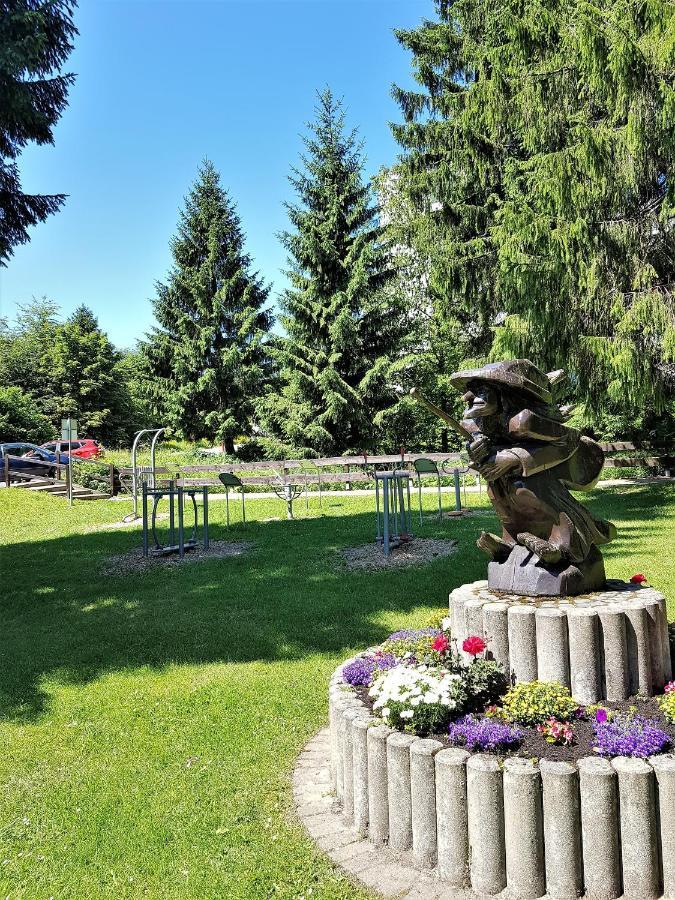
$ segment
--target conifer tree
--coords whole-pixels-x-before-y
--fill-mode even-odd
[[[276,356],[280,367],[281,391],[268,394],[261,406],[264,424],[293,451],[309,455],[368,450],[377,442],[376,414],[396,399],[388,379],[392,353],[398,340],[400,321],[396,307],[387,303],[381,289],[388,278],[388,258],[382,242],[370,186],[364,182],[361,146],[354,131],[346,131],[343,104],[327,89],[319,93],[314,122],[310,124],[301,169],[294,169],[289,179],[297,194],[297,203],[286,204],[292,229],[281,236],[288,253],[290,286],[281,299],[286,337],[278,341]]]
[[[72,41],[77,32],[72,19],[75,3],[70,0],[4,0],[0,4],[0,264],[5,266],[15,246],[28,241],[28,227],[43,221],[60,208],[65,199],[64,195],[28,195],[21,190],[17,160],[24,147],[31,141],[41,144],[53,143],[53,128],[66,106],[68,90],[74,80],[74,74],[59,74],[72,48]]]
[[[419,91],[395,90],[405,118],[394,130],[405,151],[406,190],[417,208],[416,248],[432,260],[430,282],[438,303],[474,331],[477,352],[487,353],[494,333],[493,356],[528,356],[544,367],[572,369],[574,391],[597,412],[607,397],[629,409],[664,406],[675,387],[675,112],[675,6],[662,0],[502,0],[436,0],[437,18],[409,31],[398,31],[398,40],[411,51]]]
[[[204,161],[187,199],[171,249],[174,262],[166,283],[158,283],[154,307],[157,323],[142,346],[149,382],[149,398],[159,421],[170,426],[180,435],[191,439],[206,438],[224,443],[227,452],[233,453],[235,436],[250,433],[254,399],[261,394],[271,368],[265,341],[273,320],[265,305],[269,291],[251,268],[251,258],[245,251],[240,220],[212,162]]]
[[[56,328],[54,343],[49,354],[49,373],[55,392],[52,404],[52,419],[57,426],[61,417],[73,414],[77,419],[80,434],[98,439],[109,445],[123,443],[128,437],[131,429],[127,426],[126,388],[118,368],[120,355],[99,325],[92,311],[82,304],[62,325]]]

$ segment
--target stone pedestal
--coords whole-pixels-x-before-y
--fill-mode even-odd
[[[515,546],[505,562],[489,562],[488,567],[488,584],[491,590],[509,592],[532,597],[551,596],[574,596],[587,591],[603,589],[606,583],[603,557],[595,545],[585,560],[577,564],[565,562],[554,565],[542,563],[533,553],[523,546]]]
[[[476,634],[486,639],[489,655],[500,661],[513,681],[556,680],[568,687],[580,703],[589,704],[605,700],[620,701],[638,693],[649,695],[660,692],[673,675],[664,597],[654,589],[617,581],[607,581],[603,589],[576,596],[530,597],[511,592],[493,591],[485,580],[457,587],[450,595],[449,607],[452,633],[460,648],[465,637]]]

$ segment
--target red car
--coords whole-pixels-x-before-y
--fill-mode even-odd
[[[99,444],[94,439],[79,439],[71,443],[71,452],[73,458],[86,459],[96,459],[102,455],[102,451]],[[60,447],[61,452],[68,452],[68,442],[57,442],[53,441],[42,445],[43,448],[53,453],[57,453],[57,447]]]

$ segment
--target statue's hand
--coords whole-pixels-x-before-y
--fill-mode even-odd
[[[479,465],[486,461],[490,456],[493,450],[493,446],[490,440],[484,435],[479,435],[468,445],[467,450],[470,459],[475,465]]]
[[[507,450],[501,450],[494,454],[490,455],[484,462],[477,463],[475,467],[478,471],[480,475],[488,481],[493,481],[507,474],[515,469],[520,469],[520,461],[516,455]]]

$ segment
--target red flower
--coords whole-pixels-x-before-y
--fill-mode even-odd
[[[450,642],[448,638],[445,634],[441,634],[436,638],[432,644],[432,649],[440,653],[444,653],[448,650],[450,646]]]
[[[647,581],[646,575],[640,573],[636,573],[630,578],[630,582],[634,584],[641,584]]]
[[[461,648],[467,653],[475,657],[486,649],[486,643],[480,636],[471,636],[464,640]]]

